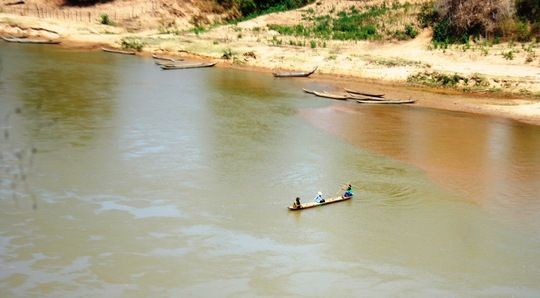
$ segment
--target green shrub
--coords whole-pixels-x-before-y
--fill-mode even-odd
[[[115,25],[111,20],[108,14],[103,14],[101,15],[101,19],[100,23],[104,25]]]
[[[142,49],[145,45],[145,43],[139,40],[131,38],[123,38],[121,41],[121,45],[123,49],[130,50],[135,50],[139,52],[143,50]]]

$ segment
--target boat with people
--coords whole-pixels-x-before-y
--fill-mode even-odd
[[[321,192],[319,190],[317,197],[315,197],[314,201],[302,204],[299,197],[297,197],[293,204],[293,205],[286,207],[290,210],[298,210],[307,209],[334,203],[344,201],[350,200],[354,196],[354,192],[351,185],[349,180],[344,186],[340,188],[336,194],[337,195],[341,191],[345,191],[341,196],[337,197],[330,198],[324,199]]]
[[[287,72],[277,73],[273,73],[274,77],[307,77],[314,73],[318,68],[318,66],[315,66],[311,71],[307,72]]]
[[[290,210],[299,210],[311,208],[325,205],[334,203],[348,200],[352,198],[354,196],[341,196],[339,197],[329,198],[324,200],[324,202],[310,202],[301,204],[297,206],[292,205],[287,207]]]

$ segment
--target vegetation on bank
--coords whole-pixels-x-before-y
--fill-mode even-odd
[[[416,20],[405,17],[412,13],[419,13],[421,6],[417,4],[405,3],[400,3],[396,1],[392,3],[383,2],[380,4],[352,6],[344,10],[339,10],[332,8],[328,13],[322,13],[312,9],[304,10],[303,19],[306,25],[302,24],[288,26],[269,24],[269,29],[275,30],[281,34],[296,37],[341,40],[384,40],[393,39],[404,40],[413,38],[418,35],[418,25]],[[316,5],[320,5],[319,1]]]
[[[432,27],[434,31],[433,38],[433,43],[456,44],[466,44],[472,39],[477,40],[486,39],[496,43],[503,41],[514,41],[523,42],[540,41],[540,1],[536,0],[491,0],[487,2],[483,0],[458,1],[454,0],[437,0],[423,5],[422,10],[418,17],[423,27]]]

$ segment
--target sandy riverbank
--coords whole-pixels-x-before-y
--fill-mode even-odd
[[[102,46],[119,47],[123,39],[129,38],[144,42],[145,46],[140,54],[147,56],[156,53],[195,59],[217,61],[219,66],[271,73],[277,70],[307,70],[317,65],[319,70],[310,78],[326,82],[339,90],[344,87],[384,93],[393,98],[417,97],[417,106],[490,115],[504,117],[540,126],[540,98],[533,96],[540,93],[540,60],[525,64],[523,57],[507,60],[494,52],[504,49],[504,44],[498,49],[490,49],[495,54],[486,56],[476,51],[463,52],[458,49],[444,51],[430,50],[431,31],[425,30],[415,40],[396,42],[358,42],[326,41],[325,45],[313,48],[272,43],[277,32],[265,29],[269,23],[287,23],[300,18],[300,11],[268,15],[234,25],[221,26],[202,33],[161,34],[156,30],[148,30],[129,33],[125,28],[65,20],[37,18],[0,13],[0,35],[7,35],[39,37],[62,40],[61,46],[74,49],[99,50]],[[471,76],[477,75],[485,77],[491,88],[500,91],[497,93],[461,93],[450,90],[430,89],[410,86],[406,81],[408,76],[420,72],[433,72]],[[233,59],[221,59],[225,52],[233,53]]]

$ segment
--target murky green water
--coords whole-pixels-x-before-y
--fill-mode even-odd
[[[54,47],[0,44],[0,107],[2,124],[0,170],[0,297],[274,297],[293,296],[317,297],[537,297],[540,293],[540,199],[540,128],[504,120],[406,107],[363,107],[351,102],[334,102],[304,94],[301,87],[320,87],[314,79],[282,80],[269,75],[218,68],[163,72],[149,59],[101,53],[79,53]],[[347,180],[356,187],[354,200],[299,212],[289,212],[286,208],[297,195],[309,202],[319,190],[332,197]]]

